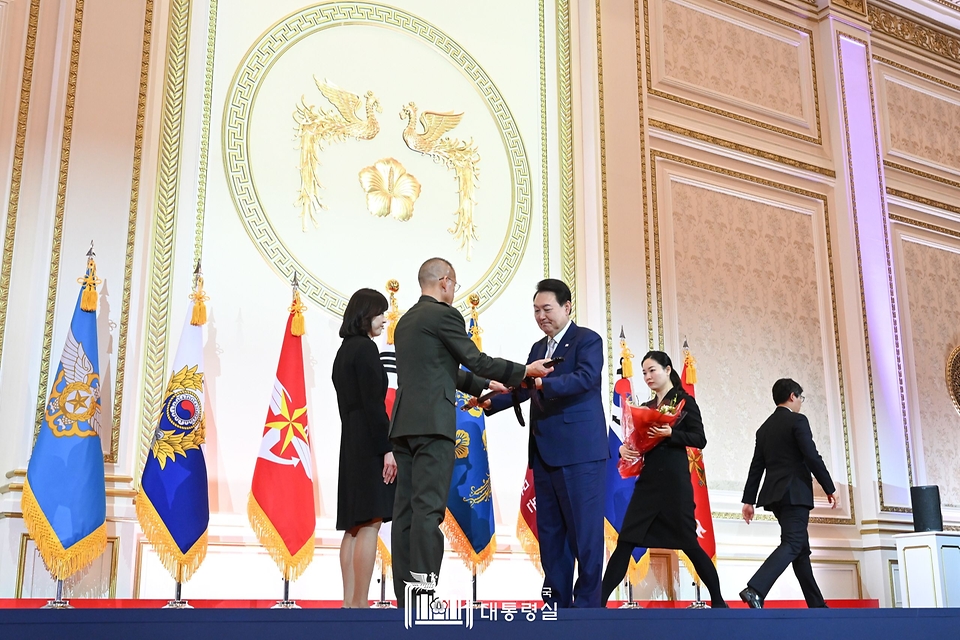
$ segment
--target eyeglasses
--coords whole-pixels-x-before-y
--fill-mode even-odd
[[[801,394],[799,397],[799,398],[802,404],[805,400],[805,399],[804,395]]]
[[[454,288],[455,293],[459,291],[461,286],[461,285],[454,280],[453,280],[448,276],[444,276],[442,277],[437,280],[441,281],[445,280],[443,279],[449,280],[452,284]]]

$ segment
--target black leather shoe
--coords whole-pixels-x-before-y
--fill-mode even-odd
[[[758,592],[749,586],[739,593],[741,600],[751,608],[763,608],[763,599]]]

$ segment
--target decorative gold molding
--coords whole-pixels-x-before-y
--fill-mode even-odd
[[[539,37],[540,107],[541,166],[541,204],[543,247],[543,277],[547,279],[550,275],[549,199],[548,146],[547,93],[546,62],[545,4],[545,0],[538,0]]]
[[[743,145],[703,133],[681,127],[665,122],[651,119],[649,123],[652,127],[681,135],[718,146],[782,164],[813,173],[817,173],[832,178],[836,177],[835,171],[819,166]]]
[[[736,121],[818,145],[822,145],[821,119],[819,105],[817,71],[813,32],[811,30],[739,3],[734,0],[716,0],[716,1],[775,23],[806,34],[809,42],[815,118],[817,135],[815,137],[793,131],[774,125],[669,93],[654,89],[652,83],[650,36],[649,32],[650,26],[648,0],[644,0],[646,71],[647,93],[681,104],[731,119]]]
[[[887,58],[875,54],[872,56],[873,60],[898,69],[911,75],[917,76],[955,91],[960,92],[960,85],[955,84],[927,73],[911,68]]]
[[[638,92],[638,109],[640,156],[640,180],[644,238],[643,239],[646,279],[648,342],[649,349],[655,348],[655,338],[653,316],[653,283],[651,269],[651,259],[649,225],[647,157],[646,140],[648,132],[648,123],[645,116],[644,108],[644,71],[645,67],[642,52],[649,51],[649,46],[645,49],[641,40],[641,33],[646,31],[641,29],[641,16],[639,0],[634,0],[635,34]],[[646,0],[644,1],[644,11],[646,11]]]
[[[182,144],[183,115],[185,96],[187,52],[189,37],[190,0],[173,0],[170,6],[160,140],[160,151],[157,181],[157,195],[152,236],[152,248],[149,272],[150,276],[147,293],[143,383],[140,423],[140,447],[134,474],[138,482],[159,410],[162,391],[169,320],[168,313],[172,283]]]
[[[886,193],[892,196],[911,201],[931,207],[960,215],[960,207],[907,192],[886,186]],[[948,229],[932,225],[928,225],[919,221],[912,221],[908,223],[918,226],[950,235],[957,233]],[[911,219],[896,215],[892,213],[888,215],[891,220],[904,221],[910,221]]]
[[[906,43],[956,62],[960,62],[960,39],[933,29],[874,5],[870,3],[867,13],[868,21],[873,29]]]
[[[577,314],[575,211],[572,86],[569,7],[569,0],[556,0],[557,14],[557,37],[559,145],[560,210],[561,232],[561,277],[571,288],[574,320]]]
[[[605,124],[603,69],[602,29],[601,14],[601,0],[595,0],[595,11],[596,21],[598,90],[600,158],[601,180],[603,260],[605,305],[605,320],[606,328],[608,385],[611,391],[614,385],[615,364],[613,348],[611,296],[609,229]]]
[[[853,36],[837,32],[836,45],[841,92],[844,130],[849,178],[849,184],[856,250],[866,359],[878,481],[877,485],[881,511],[910,512],[908,508],[886,506],[884,502],[881,462],[873,380],[870,341],[864,287],[862,255],[860,247],[859,223],[854,182],[854,170],[851,152],[851,136],[848,123],[849,117],[846,96],[841,39],[845,38],[864,47],[871,103],[877,174],[882,181],[883,174],[874,90],[870,48],[868,43]],[[904,433],[909,482],[913,483],[913,476],[905,393],[901,341],[898,327],[899,323],[893,277],[893,269],[888,224],[885,220],[883,226],[884,248],[887,273],[890,308],[893,315],[894,338],[898,373],[898,387]],[[886,216],[888,212],[884,194],[881,187],[881,216]]]
[[[866,0],[832,0],[832,2],[842,7],[846,8],[859,14],[865,16],[867,15],[867,5]]]
[[[933,0],[936,2],[944,6],[956,11],[960,11],[960,6],[955,2],[951,0]]]
[[[960,182],[926,172],[890,161],[884,161],[883,165],[887,168],[911,174],[915,176],[933,181],[955,188],[960,189]]]
[[[118,351],[113,402],[111,452],[104,457],[106,463],[114,463],[118,461],[124,389],[127,342],[129,327],[130,303],[133,275],[134,250],[136,243],[136,231],[138,214],[144,127],[148,86],[154,5],[154,0],[146,0],[144,19],[137,113],[134,144],[126,246],[118,341]]]
[[[218,0],[210,0],[208,19],[208,28],[206,50],[200,153],[198,175],[198,190],[196,212],[196,220],[193,265],[201,263],[202,254],[206,199],[211,111],[217,19],[218,5]]]
[[[41,351],[41,366],[33,435],[34,443],[39,433],[47,397],[49,372],[52,355],[52,338],[59,276],[63,221],[73,125],[73,121],[84,5],[84,0],[76,0],[66,94],[63,127],[61,142],[59,172],[52,241],[44,329]]]
[[[37,38],[39,11],[39,0],[31,0],[29,11],[25,46],[24,50],[16,133],[15,138],[9,197],[3,243],[3,253],[0,259],[0,364],[2,359],[15,239],[22,179],[26,132],[32,83],[32,78]]]
[[[856,524],[849,435],[846,408],[842,353],[840,344],[839,317],[836,289],[828,199],[825,195],[790,185],[776,182],[748,174],[716,166],[657,150],[652,150],[651,155],[655,164],[657,159],[661,159],[736,179],[791,193],[819,201],[823,208],[824,230],[826,244],[833,327],[834,345],[837,364],[837,380],[839,392],[839,404],[842,430],[850,515],[848,519],[812,517],[810,521],[814,523],[837,524]],[[658,235],[658,198],[656,182],[657,170],[655,165],[651,171],[654,227],[655,240]],[[734,520],[741,515],[718,511],[714,516],[725,519],[732,515]],[[657,262],[659,290],[659,259],[660,247],[657,239],[655,251]],[[660,343],[664,342],[662,322],[660,332]]]
[[[118,536],[108,536],[107,541],[111,546],[111,563],[109,571],[109,582],[107,598],[113,599],[116,598],[120,540]],[[23,598],[23,590],[26,565],[27,544],[30,539],[29,533],[22,533],[19,547],[17,571],[14,598],[19,599]]]
[[[956,411],[960,414],[960,382],[960,345],[951,352],[946,361],[945,372],[945,380],[948,392]]]

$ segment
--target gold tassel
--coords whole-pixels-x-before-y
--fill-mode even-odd
[[[541,563],[538,539],[533,533],[523,517],[522,513],[519,513],[516,534],[522,548],[526,552],[533,562],[538,572],[542,575],[544,575]]]
[[[699,582],[701,581],[693,565],[692,561],[688,558],[684,552],[677,550],[679,560],[683,563],[689,574],[693,577],[695,581]],[[711,560],[715,567],[717,564],[717,559],[715,555]]]
[[[250,523],[260,543],[268,552],[277,565],[285,579],[292,581],[301,576],[314,558],[315,540],[313,536],[304,543],[303,547],[295,553],[291,554],[281,536],[260,506],[254,495],[250,492],[247,511]]]
[[[378,535],[377,542],[377,548],[376,563],[380,566],[382,574],[387,575],[391,574],[392,564],[392,557],[390,552],[383,540]]]
[[[471,306],[471,319],[473,320],[473,324],[470,329],[471,339],[476,345],[479,350],[482,351],[482,340],[480,334],[483,332],[479,325],[479,316],[477,308],[480,302],[479,294],[473,293],[469,297],[469,303]]]
[[[191,325],[196,326],[201,326],[207,323],[207,316],[206,301],[210,299],[206,294],[203,288],[203,280],[202,276],[198,276],[195,290],[189,296],[194,303],[191,318]]]
[[[650,553],[649,550],[637,561],[631,557],[630,562],[630,566],[628,570],[627,576],[632,585],[636,585],[645,577],[649,570],[650,562]]]
[[[452,549],[456,552],[468,569],[472,570],[479,574],[488,567],[492,561],[496,548],[496,535],[492,536],[486,547],[478,553],[474,551],[472,545],[452,513],[447,508],[445,517],[440,526],[441,529],[448,540]]]
[[[688,348],[684,353],[684,369],[686,381],[687,384],[694,385],[697,383],[697,377],[696,362]]]
[[[208,545],[208,533],[206,529],[186,554],[182,552],[141,486],[135,500],[136,514],[147,541],[153,546],[156,553],[161,562],[175,580],[185,583],[189,580],[199,567],[205,558]]]
[[[305,335],[305,322],[303,314],[307,306],[303,304],[298,290],[294,290],[292,305],[287,310],[292,314],[291,327],[290,331],[293,336],[299,337]]]
[[[77,281],[83,285],[81,296],[80,307],[82,311],[96,311],[98,298],[96,287],[103,282],[96,274],[96,265],[92,256],[88,258],[87,266],[87,270],[84,276]]]
[[[21,510],[26,528],[51,576],[58,580],[64,580],[87,567],[105,551],[107,543],[106,526],[105,522],[92,532],[65,550],[38,503],[30,487],[29,480],[25,477],[21,501]]]
[[[632,360],[634,356],[627,345],[625,336],[621,328],[620,344],[621,350],[621,356],[622,378],[633,378]]]
[[[386,284],[386,288],[389,293],[389,308],[385,315],[387,322],[387,344],[393,346],[394,342],[396,325],[402,315],[400,311],[396,298],[396,294],[399,290],[399,282],[395,279],[390,279]]]

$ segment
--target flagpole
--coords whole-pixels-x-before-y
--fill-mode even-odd
[[[68,601],[62,599],[63,588],[63,579],[57,579],[56,599],[48,601],[47,604],[42,607],[44,609],[73,609],[74,607],[70,605]]]
[[[290,599],[289,594],[290,581],[285,575],[283,582],[283,600],[279,601],[270,608],[275,609],[301,609],[301,607],[294,601]]]
[[[634,600],[633,595],[633,585],[628,576],[628,578],[625,580],[627,591],[627,601],[618,608],[623,609],[639,609],[643,608],[638,602]]]
[[[389,609],[396,608],[390,601],[386,600],[386,575],[385,568],[382,567],[382,571],[380,581],[381,588],[380,589],[380,600],[371,605],[371,608],[380,609]]]
[[[481,604],[477,597],[477,588],[478,582],[476,566],[475,564],[473,568],[472,583],[472,592],[471,607],[475,609],[480,608]]]
[[[690,604],[687,608],[690,609],[703,609],[708,608],[706,604],[701,598],[701,587],[700,582],[698,577],[693,584],[695,587],[695,601]]]
[[[170,601],[162,608],[179,609],[194,609],[187,601],[181,599],[182,583],[180,579],[182,572],[182,567],[178,564],[177,577],[175,581],[175,599]]]

